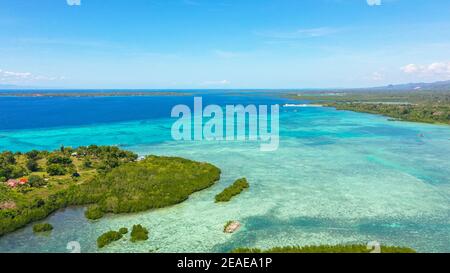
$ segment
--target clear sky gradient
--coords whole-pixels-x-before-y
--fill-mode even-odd
[[[188,88],[306,88],[375,86],[395,83],[450,80],[450,1],[446,0],[81,0],[81,5],[67,5],[75,0],[0,0],[0,84],[71,88],[159,88],[179,89]]]

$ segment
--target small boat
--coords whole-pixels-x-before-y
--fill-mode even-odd
[[[322,105],[312,104],[284,104],[283,107],[323,107]]]

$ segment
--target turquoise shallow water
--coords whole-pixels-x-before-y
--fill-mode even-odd
[[[140,223],[150,228],[150,241],[133,245],[125,239],[101,251],[120,252],[222,252],[237,247],[267,247],[290,245],[363,243],[376,240],[383,244],[409,246],[421,251],[450,252],[450,140],[450,127],[389,121],[384,117],[336,110],[328,108],[302,108],[301,110],[283,109],[280,120],[281,128],[280,148],[273,153],[259,152],[259,143],[243,142],[174,142],[170,140],[171,120],[157,119],[61,128],[17,130],[0,132],[0,149],[52,149],[62,145],[115,144],[142,154],[173,155],[214,163],[223,170],[222,179],[213,187],[195,194],[186,202],[169,208],[129,215],[113,215],[96,222],[90,222],[83,218],[83,208],[70,208],[54,214],[47,220],[56,227],[50,236],[33,236],[30,226],[0,238],[0,252],[65,252],[68,241],[79,241],[83,252],[96,252],[95,239],[105,231]],[[227,204],[214,204],[214,195],[238,178],[248,177],[251,188]],[[222,233],[223,225],[229,220],[239,220],[243,225],[242,229],[231,235]]]

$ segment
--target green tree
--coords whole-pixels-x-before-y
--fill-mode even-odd
[[[24,176],[27,175],[27,171],[23,166],[15,165],[16,166],[12,166],[11,178],[19,178]]]
[[[59,154],[53,153],[52,154],[51,153],[47,159],[47,164],[59,164],[67,166],[68,165],[72,164],[72,160],[68,157]]]
[[[32,172],[35,172],[39,170],[39,166],[37,161],[35,160],[37,159],[28,159],[26,165],[27,169]]]
[[[93,220],[97,220],[103,217],[104,213],[101,208],[97,205],[93,205],[89,207],[88,208],[85,213],[85,217],[88,219]]]
[[[33,160],[37,160],[41,158],[40,156],[40,152],[36,150],[32,150],[32,151],[26,153],[25,155],[26,155],[28,159]]]
[[[2,163],[6,164],[10,164],[12,165],[16,164],[16,160],[14,155],[13,153],[9,151],[5,151],[0,154],[0,164]]]
[[[83,162],[83,167],[86,168],[92,168],[92,161],[88,158],[86,158]]]
[[[46,185],[47,184],[45,180],[41,176],[35,175],[31,175],[29,178],[29,185],[32,187],[42,187]]]
[[[51,176],[55,176],[62,175],[66,174],[67,171],[66,170],[64,167],[58,164],[49,164],[47,168],[47,173]]]

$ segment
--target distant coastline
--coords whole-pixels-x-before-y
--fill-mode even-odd
[[[299,101],[306,101],[315,104],[320,104],[326,107],[332,107],[338,110],[345,110],[357,112],[383,115],[389,117],[393,120],[416,122],[445,125],[450,125],[450,91],[426,91],[390,91],[364,92],[346,91],[348,92],[322,93],[295,93],[283,94],[282,97]]]

